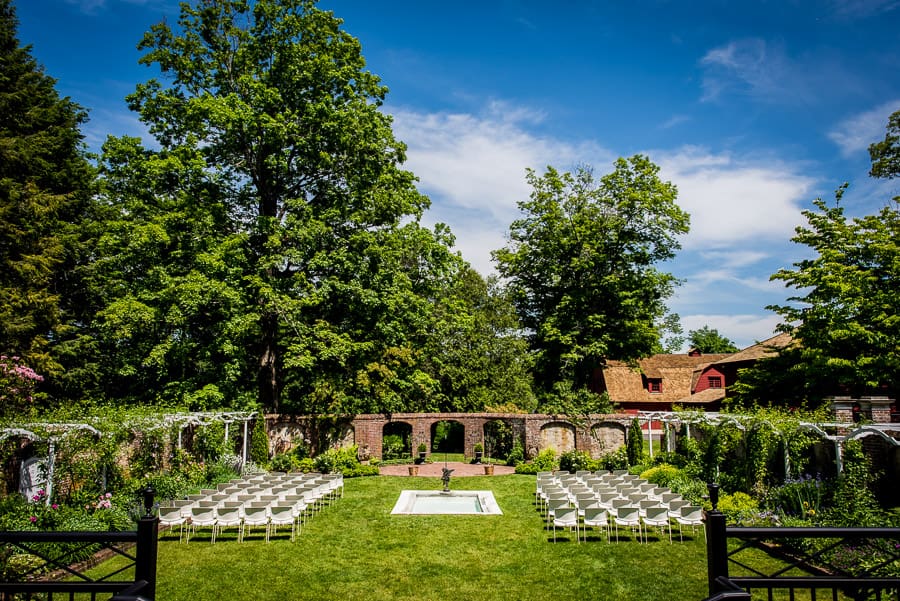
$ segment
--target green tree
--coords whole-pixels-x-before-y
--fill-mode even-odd
[[[422,343],[428,370],[439,383],[442,401],[439,409],[445,411],[475,411],[494,410],[533,411],[536,406],[536,400],[531,388],[531,361],[526,342],[519,333],[515,309],[495,276],[486,279],[469,267],[465,267],[435,305],[432,329]]]
[[[658,270],[655,264],[672,258],[680,247],[679,236],[689,230],[689,216],[676,205],[676,186],[658,178],[658,167],[645,157],[640,155],[616,161],[613,171],[597,180],[589,168],[578,168],[573,175],[549,168],[543,176],[529,170],[527,179],[532,188],[530,198],[518,204],[524,215],[510,226],[510,245],[493,253],[500,273],[507,281],[522,324],[528,330],[532,350],[536,353],[536,381],[543,390],[550,391],[560,382],[569,382],[574,389],[586,388],[595,369],[607,359],[633,360],[659,351],[667,314],[665,302],[678,282],[672,275]]]
[[[703,353],[734,353],[739,350],[731,340],[723,336],[716,330],[704,325],[702,328],[689,331],[689,342],[691,347]]]
[[[127,361],[115,367],[121,378],[147,369],[177,399],[205,384],[224,382],[226,400],[252,389],[255,400],[265,408],[316,412],[353,412],[372,408],[371,389],[377,383],[387,411],[399,409],[410,395],[427,395],[433,385],[422,371],[411,341],[428,326],[431,297],[453,275],[448,230],[422,228],[417,221],[429,201],[415,190],[413,174],[400,169],[406,148],[392,136],[389,117],[379,110],[387,90],[366,68],[358,41],[340,29],[341,21],[308,0],[223,0],[183,6],[176,30],[165,22],[154,26],[141,42],[142,64],[157,65],[167,80],[143,83],[127,100],[158,141],[160,151],[148,151],[128,140],[110,141],[104,163],[110,203],[118,204],[116,235],[106,242],[126,258],[111,267],[121,285],[109,288],[97,324],[108,348],[126,348]],[[385,375],[377,382],[363,382],[369,372]],[[203,369],[193,370],[193,356]]]
[[[885,386],[896,390],[900,373],[900,350],[896,342],[900,337],[900,299],[896,292],[900,286],[900,208],[896,200],[877,214],[851,219],[846,217],[840,203],[846,185],[837,191],[835,206],[830,206],[820,199],[815,201],[816,210],[803,211],[809,225],[798,227],[793,241],[811,248],[815,257],[795,263],[793,269],[784,269],[771,276],[802,293],[788,298],[793,304],[769,307],[784,317],[783,330],[790,331],[801,343],[793,352],[808,380],[835,393],[844,391],[858,394],[871,392]]]
[[[869,151],[872,163],[870,173],[872,177],[891,179],[900,176],[900,111],[896,111],[889,117],[886,134],[884,140],[869,145]]]
[[[631,422],[628,432],[626,443],[626,453],[628,465],[632,466],[641,464],[643,459],[644,441],[643,432],[639,420],[635,417]]]
[[[60,98],[55,89],[55,80],[46,74],[31,55],[31,46],[21,46],[16,33],[17,21],[11,0],[0,0],[0,167],[0,351],[20,357],[31,367],[52,379],[64,370],[52,347],[52,342],[66,335],[67,309],[72,296],[73,269],[80,251],[80,222],[89,206],[93,172],[86,159],[79,127],[86,121],[86,111],[68,98]]]

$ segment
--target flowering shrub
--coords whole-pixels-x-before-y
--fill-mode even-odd
[[[17,356],[0,355],[0,415],[20,415],[24,412],[30,411],[32,405],[34,389],[37,383],[42,382],[44,378],[22,362],[21,358]]]
[[[788,516],[808,519],[815,521],[821,514],[821,507],[826,495],[826,485],[820,477],[813,477],[807,474],[797,479],[790,479],[782,486],[774,488],[770,491],[766,502],[769,507],[782,514]]]

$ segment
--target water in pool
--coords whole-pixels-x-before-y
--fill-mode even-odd
[[[403,490],[391,514],[463,514],[486,515],[500,515],[502,512],[496,502],[491,491],[453,491],[446,493],[439,491]]]

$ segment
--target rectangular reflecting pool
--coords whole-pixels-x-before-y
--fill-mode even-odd
[[[488,515],[503,515],[494,498],[492,491],[451,491],[447,493],[436,490],[403,490],[400,495],[391,513],[396,514],[422,515],[433,514]]]

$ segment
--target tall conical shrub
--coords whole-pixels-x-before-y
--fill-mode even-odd
[[[264,415],[259,415],[256,420],[251,434],[250,455],[251,461],[258,465],[264,465],[268,463],[269,459],[269,439],[266,427],[266,421]]]
[[[626,444],[626,453],[629,466],[637,465],[642,462],[643,452],[643,433],[638,418],[635,417],[632,421],[629,429]]]

